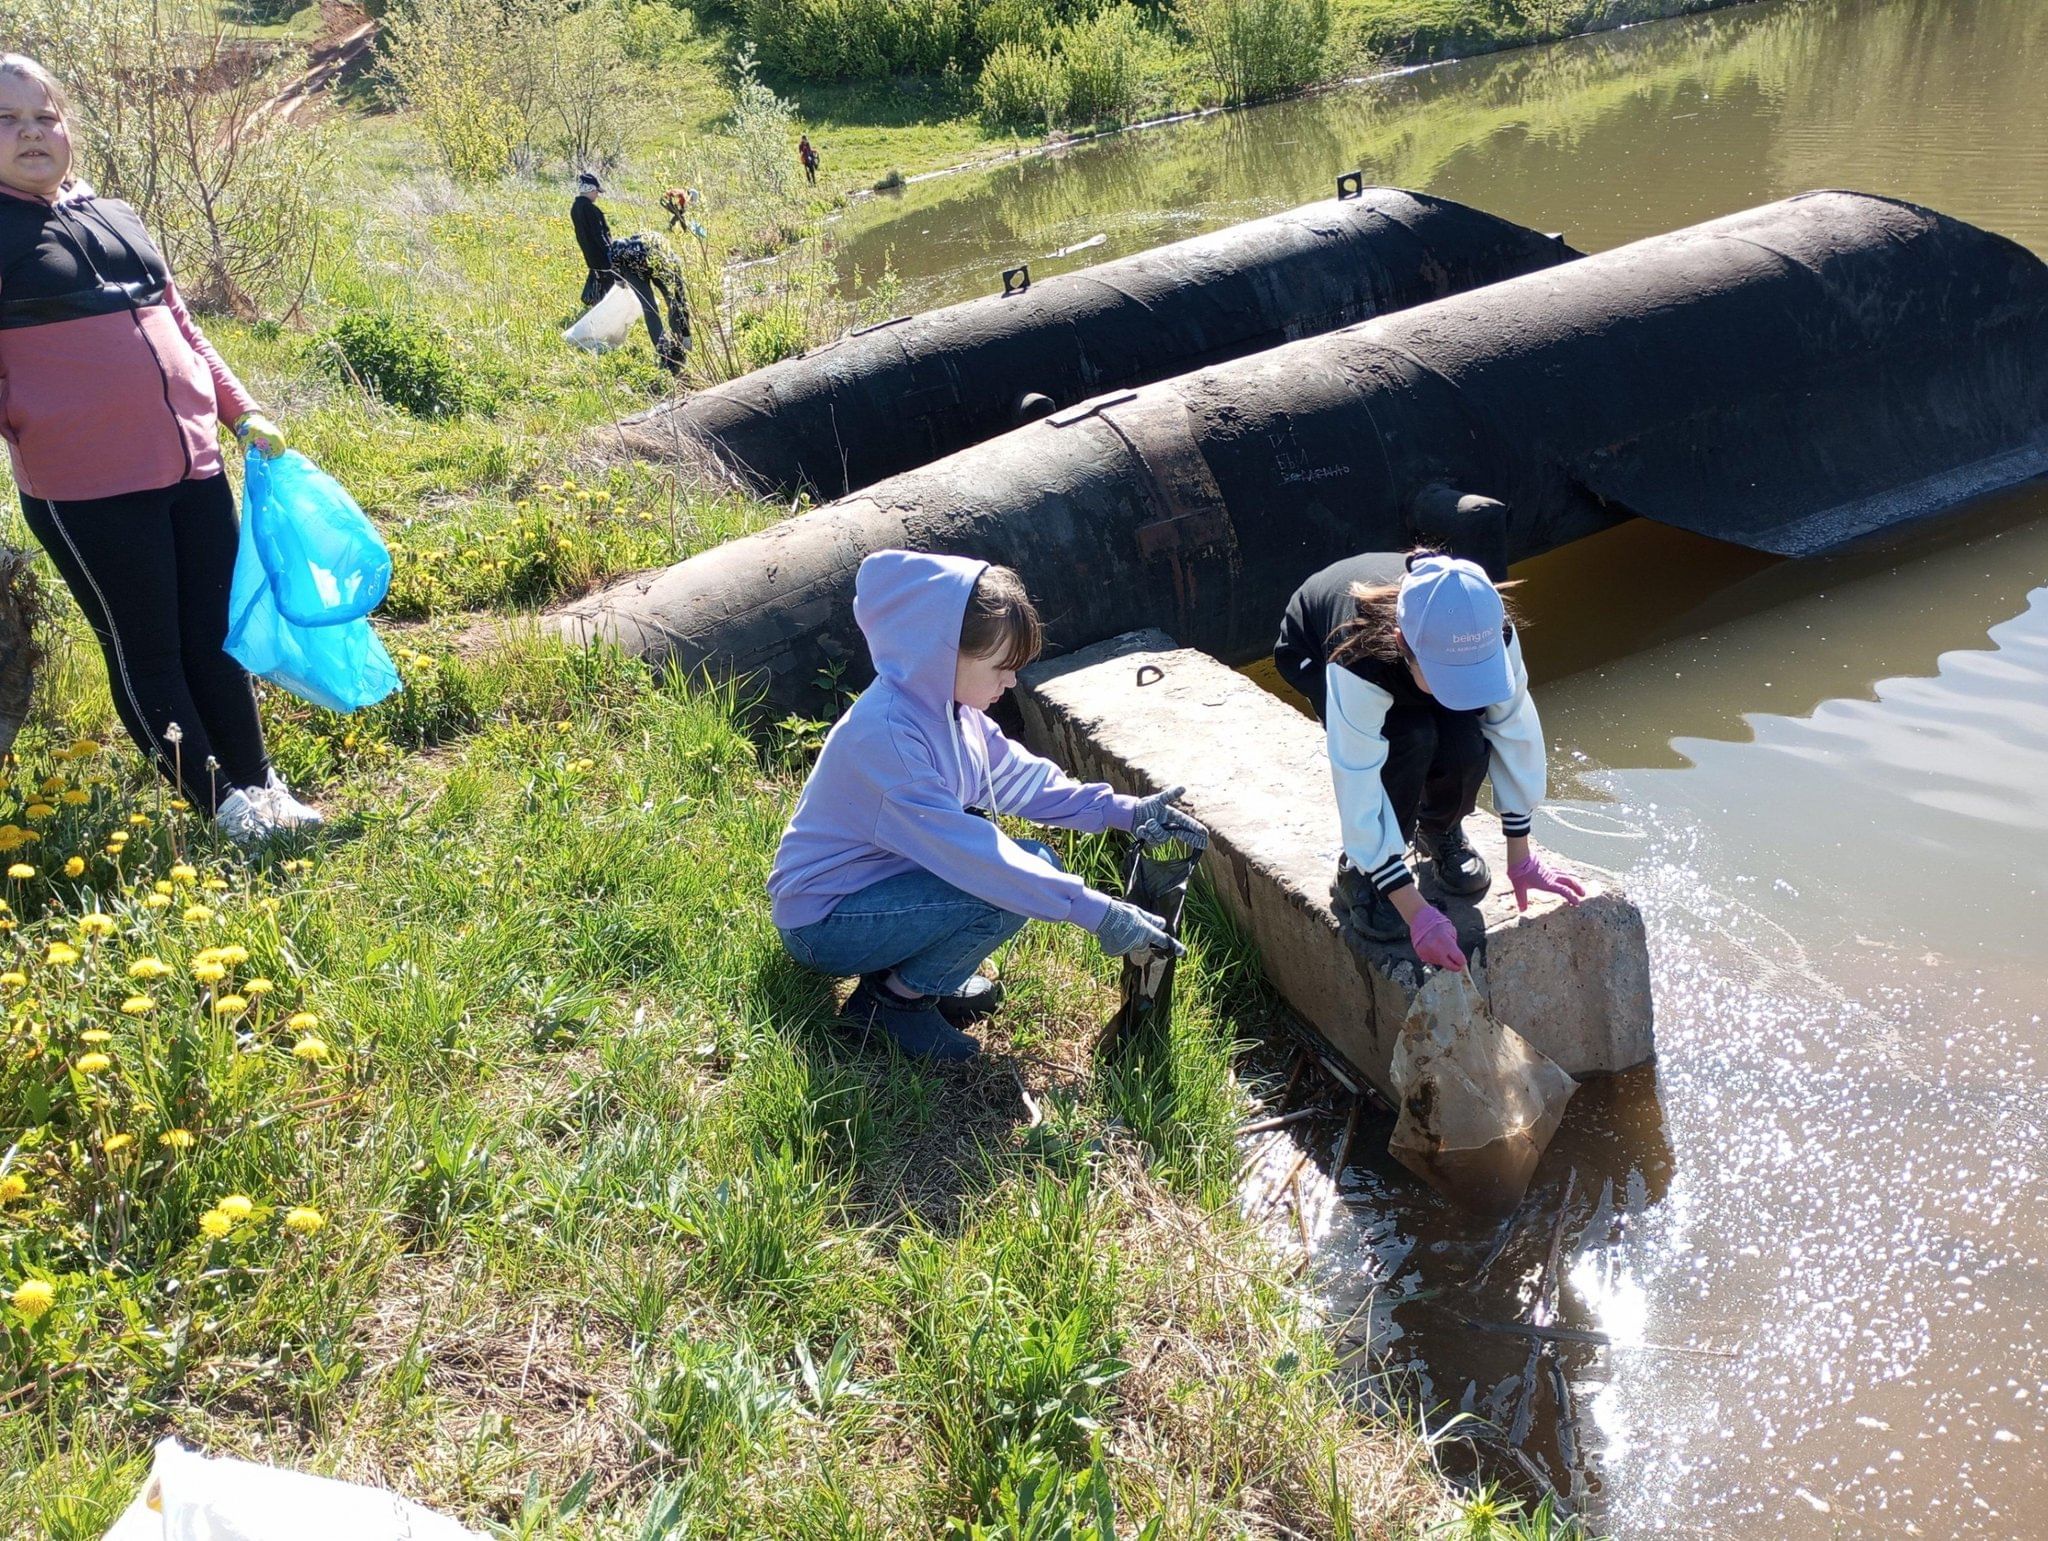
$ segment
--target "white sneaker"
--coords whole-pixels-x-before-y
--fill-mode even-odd
[[[216,827],[231,841],[244,848],[251,848],[274,836],[279,827],[268,806],[268,800],[262,789],[249,790],[236,789],[220,802],[214,816]]]
[[[324,815],[314,808],[297,799],[273,767],[263,792],[267,800],[275,827],[282,830],[301,830],[318,828],[325,824]]]

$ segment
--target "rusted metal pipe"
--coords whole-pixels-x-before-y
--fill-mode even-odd
[[[1005,274],[1003,293],[862,329],[801,357],[783,361],[626,421],[625,443],[642,454],[719,466],[759,493],[789,497],[802,488],[832,498],[970,446],[1103,391],[1145,384],[1565,261],[1577,255],[1562,241],[1448,200],[1387,188],[1366,189],[1034,283],[1021,267]]]
[[[890,545],[970,554],[1018,568],[1041,606],[1052,646],[1065,651],[1147,625],[1234,663],[1269,650],[1286,597],[1304,577],[1343,555],[1405,547],[1446,514],[1505,524],[1504,557],[1519,561],[1636,514],[1785,555],[1814,553],[2048,470],[2048,266],[2016,243],[1914,205],[1857,193],[1810,193],[1130,392],[1113,393],[565,609],[556,625],[694,671],[753,679],[777,711],[828,712],[819,671],[857,688],[868,666],[850,610],[853,572],[866,553]]]

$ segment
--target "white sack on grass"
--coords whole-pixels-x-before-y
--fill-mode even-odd
[[[561,334],[572,344],[593,353],[604,353],[624,344],[643,314],[634,290],[622,282],[614,284],[589,310]]]
[[[167,1439],[157,1444],[151,1480],[107,1535],[104,1541],[483,1541],[479,1534],[389,1492],[230,1458],[208,1458]]]
[[[1390,1080],[1400,1099],[1400,1112],[1388,1149],[1396,1159],[1460,1206],[1485,1214],[1507,1213],[1519,1203],[1578,1083],[1518,1033],[1493,1016],[1478,986],[1461,971],[1439,970],[1417,991],[1391,1057]]]

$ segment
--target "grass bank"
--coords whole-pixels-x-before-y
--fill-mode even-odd
[[[1202,903],[1165,1060],[1139,1073],[1093,1066],[1087,1042],[1114,1006],[1110,964],[1071,928],[1032,928],[1000,961],[1012,994],[979,1065],[944,1073],[850,1047],[829,1030],[830,988],[788,962],[768,923],[760,883],[803,767],[741,735],[725,700],[657,683],[635,664],[506,632],[486,645],[401,647],[402,694],[345,723],[268,695],[265,716],[289,754],[320,744],[331,831],[250,862],[220,847],[111,748],[103,678],[71,623],[11,778],[4,924],[0,1328],[0,1512],[9,1534],[95,1538],[137,1485],[156,1436],[391,1486],[505,1537],[1511,1535],[1514,1529],[1447,1497],[1413,1428],[1349,1406],[1319,1324],[1285,1283],[1294,1262],[1237,1215],[1235,1041],[1272,1025],[1255,958]],[[1102,842],[1073,839],[1069,861],[1104,874]]]
[[[406,685],[390,702],[343,720],[266,692],[263,708],[279,764],[334,815],[327,834],[245,861],[139,779],[75,612],[53,596],[50,666],[0,799],[0,1011],[0,1533],[95,1539],[136,1487],[158,1436],[394,1487],[503,1537],[1482,1537],[1540,1532],[1446,1489],[1412,1423],[1356,1401],[1293,1277],[1299,1260],[1237,1213],[1238,1043],[1274,1025],[1254,955],[1201,903],[1166,1059],[1141,1074],[1101,1070],[1087,1045],[1114,1005],[1112,968],[1078,932],[1033,927],[1000,961],[1012,995],[979,1066],[939,1073],[852,1048],[830,1031],[830,989],[785,960],[760,887],[813,739],[748,740],[725,700],[656,682],[634,664],[539,641],[531,615],[609,574],[675,560],[789,511],[708,493],[608,453],[602,428],[668,388],[643,345],[595,359],[560,344],[581,280],[557,187],[533,180],[460,190],[433,171],[404,114],[343,118],[321,262],[294,326],[210,321],[215,340],[311,455],[344,478],[387,533],[399,568],[386,622]],[[351,314],[422,323],[423,349],[462,383],[460,410],[423,418],[388,404],[337,365],[329,334]],[[816,324],[817,286],[798,262],[720,319],[733,334]],[[1103,844],[1073,840],[1068,860],[1109,880]]]

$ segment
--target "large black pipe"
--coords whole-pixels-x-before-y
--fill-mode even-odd
[[[1807,194],[1132,392],[1115,393],[570,607],[557,624],[687,669],[757,679],[776,709],[821,712],[824,670],[857,687],[868,665],[849,607],[855,568],[867,552],[893,545],[970,554],[1017,567],[1045,612],[1050,642],[1066,650],[1147,625],[1237,663],[1269,648],[1285,598],[1303,577],[1342,555],[1446,537],[1519,561],[1636,514],[1776,553],[1813,553],[2048,470],[2048,266],[2016,243],[1922,208],[1865,194]]]
[[[1019,287],[1013,278],[1007,292],[862,329],[802,357],[786,360],[627,421],[625,442],[640,453],[719,465],[754,490],[787,497],[802,488],[832,498],[937,459],[1107,390],[1142,385],[1565,261],[1576,255],[1564,242],[1455,202],[1394,189],[1355,188],[1347,195]]]

